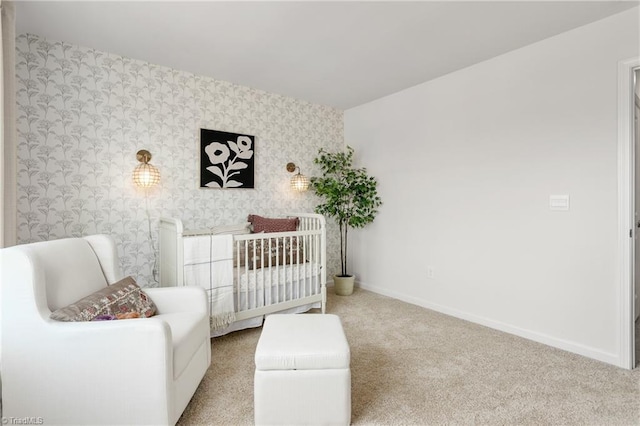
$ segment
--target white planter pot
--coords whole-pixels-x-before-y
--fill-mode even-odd
[[[351,295],[353,292],[355,277],[353,276],[333,276],[335,294],[343,296]]]

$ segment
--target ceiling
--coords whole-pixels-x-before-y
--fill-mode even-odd
[[[258,2],[186,1],[103,2],[87,1],[17,1],[16,6],[16,30],[18,34],[27,32],[157,64],[345,110],[594,21],[638,5],[637,1],[472,1],[364,2],[262,1]]]

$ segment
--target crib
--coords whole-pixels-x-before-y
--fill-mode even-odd
[[[185,230],[179,218],[161,218],[159,225],[159,257],[160,261],[159,278],[161,287],[194,285],[204,287],[209,297],[211,320],[211,336],[215,337],[234,331],[262,325],[264,316],[274,313],[298,313],[317,307],[325,314],[326,304],[326,233],[325,220],[322,215],[306,213],[295,213],[287,216],[298,218],[297,230],[285,232],[251,233],[245,224],[218,226],[197,230]]]

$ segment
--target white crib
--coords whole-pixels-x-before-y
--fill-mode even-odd
[[[184,230],[182,220],[175,218],[160,218],[160,285],[164,287],[170,286],[199,285],[209,292],[212,316],[212,337],[249,327],[256,327],[261,325],[265,315],[278,312],[303,312],[318,306],[324,314],[326,305],[326,232],[324,216],[316,214],[300,213],[287,216],[299,218],[297,231],[270,233],[231,233],[226,231],[232,227],[213,227],[208,229],[193,231]],[[228,274],[218,275],[225,278],[214,282],[210,279],[199,278],[185,272],[185,247],[189,247],[189,252],[193,254],[193,238],[202,238],[207,236],[214,238],[227,238],[231,240],[233,265]],[[233,294],[233,319],[229,325],[222,328],[213,325],[213,314],[216,310],[219,296],[223,290]],[[210,274],[216,274],[216,269],[226,263],[207,258]]]

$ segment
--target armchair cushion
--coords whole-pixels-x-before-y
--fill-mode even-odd
[[[116,283],[101,289],[65,307],[58,309],[51,313],[50,317],[55,320],[62,321],[90,321],[99,316],[110,315],[121,318],[149,317],[155,314],[157,310],[155,305],[151,299],[143,292],[132,277],[126,277]]]

